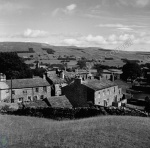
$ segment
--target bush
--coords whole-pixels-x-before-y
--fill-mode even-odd
[[[19,115],[30,116],[41,117],[54,119],[58,120],[63,119],[76,119],[89,117],[101,115],[122,115],[135,116],[139,116],[146,117],[149,116],[145,113],[141,111],[134,109],[134,110],[122,108],[103,107],[92,107],[76,108],[72,109],[62,108],[49,108],[51,107],[43,108],[29,108],[19,109],[15,111],[8,111],[8,107],[7,106],[3,108],[3,111],[7,112],[9,114]]]
[[[9,111],[10,110],[9,105],[4,105],[6,106],[2,106],[0,112],[4,113]]]

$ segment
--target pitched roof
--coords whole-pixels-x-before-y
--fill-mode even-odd
[[[39,100],[32,102],[28,103],[24,103],[25,107],[34,108],[38,108],[36,107],[41,108],[39,107],[44,108],[49,107],[45,101],[41,100]]]
[[[40,78],[36,78],[32,79],[34,78],[31,78],[27,79],[13,79],[12,82],[12,87],[13,89],[17,89],[18,87],[18,89],[23,88],[30,88],[37,87],[50,86],[50,84],[44,79]],[[11,89],[11,80],[7,80],[6,82]]]
[[[56,76],[57,77],[53,77],[49,79],[55,84],[59,84],[66,83],[66,80]]]
[[[109,71],[110,71],[117,74],[122,74],[124,72],[122,70],[116,69],[109,69]]]
[[[69,72],[65,71],[64,73],[65,77],[67,77],[74,78],[76,74],[75,72]]]
[[[47,98],[47,100],[51,106],[51,107],[60,108],[72,108],[72,106],[68,99],[67,100],[66,96],[55,96]]]
[[[84,85],[92,89],[98,91],[96,90],[101,90],[107,88],[115,86],[117,86],[117,84],[115,84],[115,83],[105,79],[97,80],[98,79],[94,79],[92,80],[88,80],[84,82],[83,81],[83,85]]]

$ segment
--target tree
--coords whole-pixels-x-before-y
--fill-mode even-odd
[[[4,52],[0,53],[0,72],[5,74],[7,78],[7,79],[14,78],[12,79],[26,78],[30,78],[32,77],[32,73],[30,68],[24,63],[23,59],[18,56],[17,53],[12,52],[10,53],[5,52],[3,53]]]
[[[82,60],[81,60],[77,62],[77,66],[78,64],[81,69],[86,68],[86,61]]]
[[[123,66],[122,71],[123,71],[122,78],[122,79],[127,80],[129,78],[132,80],[136,79],[137,77],[141,76],[142,72],[140,67],[137,63],[133,62],[128,62]]]
[[[46,70],[42,68],[37,68],[33,70],[32,71],[35,76],[38,76],[42,78],[44,73],[46,72]]]
[[[104,69],[106,69],[110,68],[110,67],[106,65],[96,64],[95,64],[93,68],[97,69],[98,74],[101,75]]]
[[[145,111],[149,113],[150,113],[150,99],[147,95],[145,98]]]

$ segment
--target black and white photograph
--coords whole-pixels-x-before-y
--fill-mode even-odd
[[[0,0],[0,148],[150,148],[150,0]]]

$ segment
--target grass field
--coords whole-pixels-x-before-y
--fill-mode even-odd
[[[4,146],[14,148],[40,148],[49,147],[47,148],[53,147],[58,148],[62,147],[67,148],[65,147],[72,148],[96,148],[94,147],[101,148],[150,148],[150,118],[133,117],[105,116],[83,119],[79,120],[65,121],[55,121],[47,119],[39,118],[18,116],[0,115],[0,147]]]
[[[101,64],[104,64],[102,65],[115,66],[123,66],[125,63],[120,59],[126,59],[126,58],[130,60],[135,60],[144,61],[140,63],[143,63],[150,62],[149,59],[149,55],[150,53],[145,52],[147,53],[141,52],[140,54],[137,52],[125,52],[121,51],[117,52],[112,52],[112,50],[109,50],[96,47],[83,48],[68,46],[53,46],[48,44],[40,43],[19,42],[18,42],[0,42],[0,52],[7,52],[24,51],[29,51],[29,48],[33,48],[34,52],[35,53],[19,53],[19,56],[25,56],[30,57],[30,55],[34,55],[34,57],[37,57],[34,60],[38,58],[39,60],[43,60],[44,63],[52,63],[53,65],[53,60],[54,60],[52,56],[62,56],[66,55],[69,56],[73,55],[76,57],[84,57],[88,59],[101,60],[99,59],[104,60],[106,56],[108,58],[113,58],[113,60],[105,60],[105,62]],[[44,48],[48,48],[53,50],[54,52],[55,50],[54,54],[50,55],[44,50],[41,50]],[[57,63],[59,62],[61,61],[57,61]],[[55,63],[56,61],[56,60],[54,61]]]

